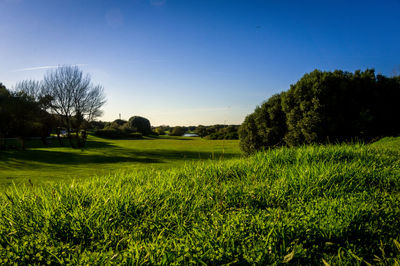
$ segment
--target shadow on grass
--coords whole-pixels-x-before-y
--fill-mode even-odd
[[[193,151],[182,150],[162,149],[142,150],[134,149],[130,149],[116,148],[112,150],[117,154],[123,154],[128,157],[135,156],[158,159],[167,159],[171,160],[190,159],[215,159],[224,158],[228,159],[229,158],[238,157],[238,153],[225,153],[221,151],[215,152]]]
[[[103,154],[83,154],[79,152],[69,152],[41,150],[37,150],[15,151],[0,153],[0,159],[6,161],[12,161],[16,162],[21,161],[28,161],[49,164],[65,164],[70,165],[93,164],[116,163],[126,162],[137,163],[162,163],[166,160],[188,160],[197,159],[199,160],[229,158],[237,157],[238,154],[217,152],[216,153],[208,152],[178,151],[161,149],[148,151],[130,149],[114,148],[113,149]]]
[[[30,162],[50,164],[72,165],[118,163],[126,162],[137,163],[164,163],[166,159],[167,161],[177,160],[199,160],[229,158],[238,157],[237,153],[225,153],[221,151],[216,152],[204,151],[194,151],[167,149],[154,149],[148,150],[125,148],[118,146],[106,141],[96,140],[88,140],[84,150],[74,149],[70,148],[67,140],[65,140],[65,146],[60,146],[56,138],[48,145],[44,147],[40,140],[28,142],[28,149],[24,151],[18,150],[9,150],[0,152],[0,160],[7,163],[8,161],[15,165],[23,164],[25,162]],[[162,139],[193,140],[179,137],[169,137],[155,137],[143,139],[149,141],[156,139]],[[61,150],[53,150],[53,149],[62,147]]]
[[[64,145],[62,146],[60,145],[58,140],[56,138],[48,140],[48,145],[44,145],[41,140],[27,140],[26,143],[26,147],[27,149],[38,148],[44,148],[48,149],[55,148],[69,148],[71,147],[69,143],[68,139],[65,138],[62,140]],[[111,143],[104,141],[88,140],[86,143],[84,150],[92,148],[106,148],[113,147],[115,146]],[[20,145],[19,141],[15,140],[8,140],[7,142],[7,146],[10,146],[17,147],[17,149],[9,149],[5,151],[15,151],[20,149]],[[80,149],[75,149],[78,150]]]
[[[88,164],[119,163],[123,162],[142,163],[159,163],[163,162],[156,158],[148,158],[140,156],[131,157],[118,155],[116,152],[115,155],[99,154],[84,154],[71,152],[67,152],[40,150],[27,150],[25,151],[21,151],[5,152],[0,155],[0,159],[7,161],[7,160],[20,161],[28,161],[49,164],[62,164],[73,165]]]

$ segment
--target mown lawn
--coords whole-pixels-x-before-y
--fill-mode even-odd
[[[281,148],[258,153],[250,157],[188,163],[183,166],[165,170],[146,168],[128,172],[124,171],[70,183],[62,182],[51,185],[30,185],[7,188],[0,197],[0,264],[93,264],[97,265],[120,264],[201,264],[205,265],[236,264],[256,264],[263,265],[289,263],[305,265],[394,265],[400,262],[400,138],[387,138],[370,145],[355,144],[351,145],[306,146],[297,148]]]
[[[28,183],[29,178],[33,183],[43,183],[57,181],[69,181],[73,179],[84,179],[97,175],[106,175],[116,171],[149,168],[165,169],[183,165],[186,161],[230,158],[240,156],[238,141],[232,140],[207,140],[199,138],[168,137],[148,138],[137,140],[116,140],[104,139],[89,135],[87,146],[84,150],[71,149],[68,145],[60,147],[55,139],[48,147],[43,147],[40,141],[29,141],[27,151],[12,150],[0,151],[0,189],[13,183]]]

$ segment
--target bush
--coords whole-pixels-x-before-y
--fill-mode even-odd
[[[368,69],[364,72],[358,71],[351,73],[337,70],[333,72],[324,72],[316,70],[304,76],[286,92],[273,96],[246,118],[241,126],[239,134],[240,138],[240,145],[243,151],[250,153],[268,147],[273,147],[284,144],[294,146],[303,144],[335,142],[357,139],[367,141],[383,136],[397,136],[400,132],[400,127],[397,102],[400,97],[400,77],[387,78],[381,75],[375,75],[374,70]]]
[[[287,130],[286,125],[286,120],[284,112],[282,110],[281,101],[283,93],[273,96],[259,107],[256,108],[253,114],[247,116],[245,120],[239,128],[240,146],[245,153],[251,153],[262,149],[266,147],[271,147],[279,145],[283,143],[282,140]]]
[[[128,122],[126,121],[121,119],[117,119],[115,120],[111,123],[118,125],[118,126],[122,126]]]
[[[134,116],[130,118],[128,122],[129,123],[129,127],[134,130],[141,133],[141,134],[146,136],[151,134],[152,133],[150,121],[147,119],[143,117],[138,116]]]
[[[194,133],[195,133],[201,137],[205,137],[212,140],[219,139],[238,139],[238,132],[239,126],[237,125],[224,125],[218,124],[216,125],[208,126],[204,126],[200,125],[196,128],[194,129]]]
[[[182,136],[184,135],[186,131],[183,127],[177,126],[173,128],[169,135],[172,136]]]
[[[166,134],[164,130],[162,129],[164,128],[158,127],[156,128],[155,128],[154,132],[158,135],[165,135]]]
[[[238,139],[238,133],[236,132],[227,132],[220,131],[211,134],[206,137],[206,138],[212,140],[224,140],[222,139],[229,140],[234,140]]]

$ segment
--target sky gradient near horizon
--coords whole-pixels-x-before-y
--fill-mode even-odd
[[[91,74],[92,81],[104,86],[107,100],[101,120],[112,121],[121,114],[123,119],[138,115],[148,118],[153,125],[179,125],[240,124],[254,108],[275,93],[286,90],[304,74],[315,69],[328,70],[340,69],[348,71],[371,68],[385,75],[400,73],[400,0],[374,1],[301,1],[189,0],[128,0],[124,1],[68,0],[0,0],[0,81],[10,89],[16,82],[26,79],[41,79],[46,72],[59,65],[78,65],[85,72]]]

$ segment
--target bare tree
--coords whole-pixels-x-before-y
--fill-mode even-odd
[[[42,85],[40,81],[30,80],[19,81],[15,86],[14,89],[17,92],[27,94],[25,95],[32,97],[34,101],[39,101],[42,96]]]
[[[76,66],[61,66],[54,70],[48,72],[45,76],[43,82],[43,94],[50,96],[52,100],[50,107],[53,113],[59,115],[63,120],[67,133],[68,138],[72,147],[76,147],[72,139],[72,134],[75,133],[78,147],[84,147],[86,139],[86,124],[102,114],[101,108],[105,103],[105,98],[102,86],[92,84],[91,79],[89,75],[84,75],[82,71]]]

